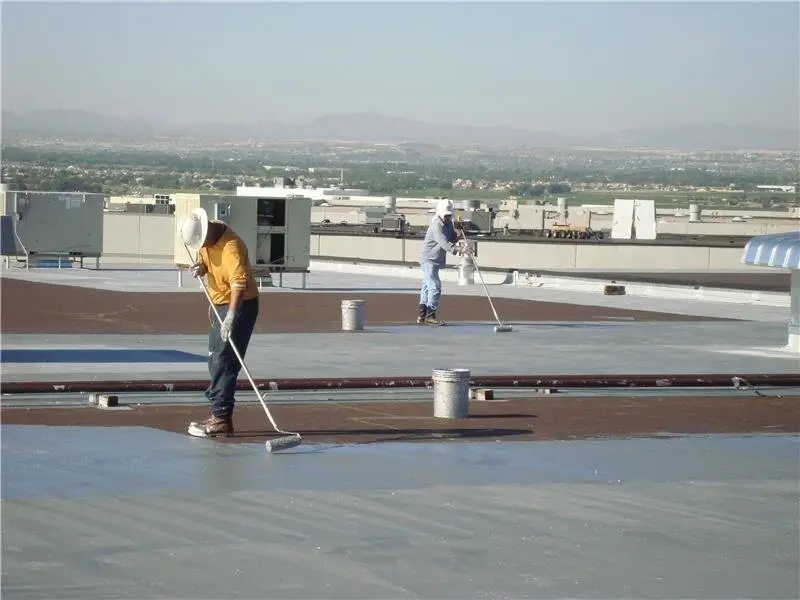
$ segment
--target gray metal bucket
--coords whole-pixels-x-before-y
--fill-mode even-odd
[[[344,300],[341,302],[342,320],[342,329],[345,331],[350,331],[363,330],[364,326],[364,310],[365,300]]]
[[[458,274],[458,285],[462,286],[467,285],[473,285],[475,272],[474,265],[471,259],[466,255],[461,257]]]
[[[471,377],[470,369],[434,369],[432,374],[434,395],[434,418],[464,418],[468,417],[469,390]]]

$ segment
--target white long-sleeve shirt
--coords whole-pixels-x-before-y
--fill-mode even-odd
[[[436,215],[432,220],[428,228],[422,245],[420,258],[422,262],[431,262],[440,266],[444,266],[446,262],[446,253],[455,251],[455,244],[451,241],[455,239],[455,229],[452,222],[446,222]]]

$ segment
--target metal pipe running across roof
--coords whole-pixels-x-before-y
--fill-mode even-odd
[[[771,374],[745,373],[713,373],[709,374],[639,374],[555,375],[500,375],[472,376],[470,387],[499,388],[655,388],[674,387],[695,388],[718,387],[776,386],[793,387],[800,386],[800,373]],[[201,392],[208,387],[208,380],[167,379],[162,380],[24,381],[6,381],[0,387],[1,394],[73,393],[156,392]],[[434,384],[431,377],[414,376],[410,377],[315,378],[267,379],[255,380],[257,387],[267,391],[312,390],[431,388]],[[251,389],[249,382],[239,380],[236,385],[239,390]]]

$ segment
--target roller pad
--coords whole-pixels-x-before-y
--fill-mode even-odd
[[[291,448],[300,445],[302,441],[300,436],[288,436],[272,439],[265,442],[265,448],[268,453],[272,453]]]

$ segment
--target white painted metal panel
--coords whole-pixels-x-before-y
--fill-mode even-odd
[[[635,201],[631,199],[615,199],[611,237],[614,239],[631,239],[632,235],[633,224],[635,205]]]
[[[138,259],[142,251],[142,217],[146,218],[145,229],[156,229],[151,223],[150,215],[135,213],[110,212],[105,214],[104,220],[105,236],[103,248],[103,257],[109,257],[131,259]],[[148,241],[153,240],[154,235],[148,236]],[[170,236],[173,231],[170,227]]]
[[[104,217],[104,233],[103,258],[112,263],[120,262],[146,264],[174,263],[175,220],[173,215],[138,213],[115,213],[107,212]]]
[[[2,196],[2,200],[0,203],[0,216],[7,216],[12,215],[13,211],[13,205],[15,194],[15,192],[11,191],[2,191],[0,194]]]
[[[654,240],[657,238],[655,202],[652,200],[636,200],[634,206],[634,217],[635,239]]]
[[[311,198],[288,198],[286,202],[286,225],[285,248],[285,267],[290,268],[298,268],[307,269],[310,261],[310,244]]]
[[[233,196],[228,196],[225,200],[230,206],[230,213],[228,217],[225,221],[243,240],[248,250],[248,254],[251,264],[255,264],[255,260],[257,249],[257,200],[253,198],[245,198]]]

